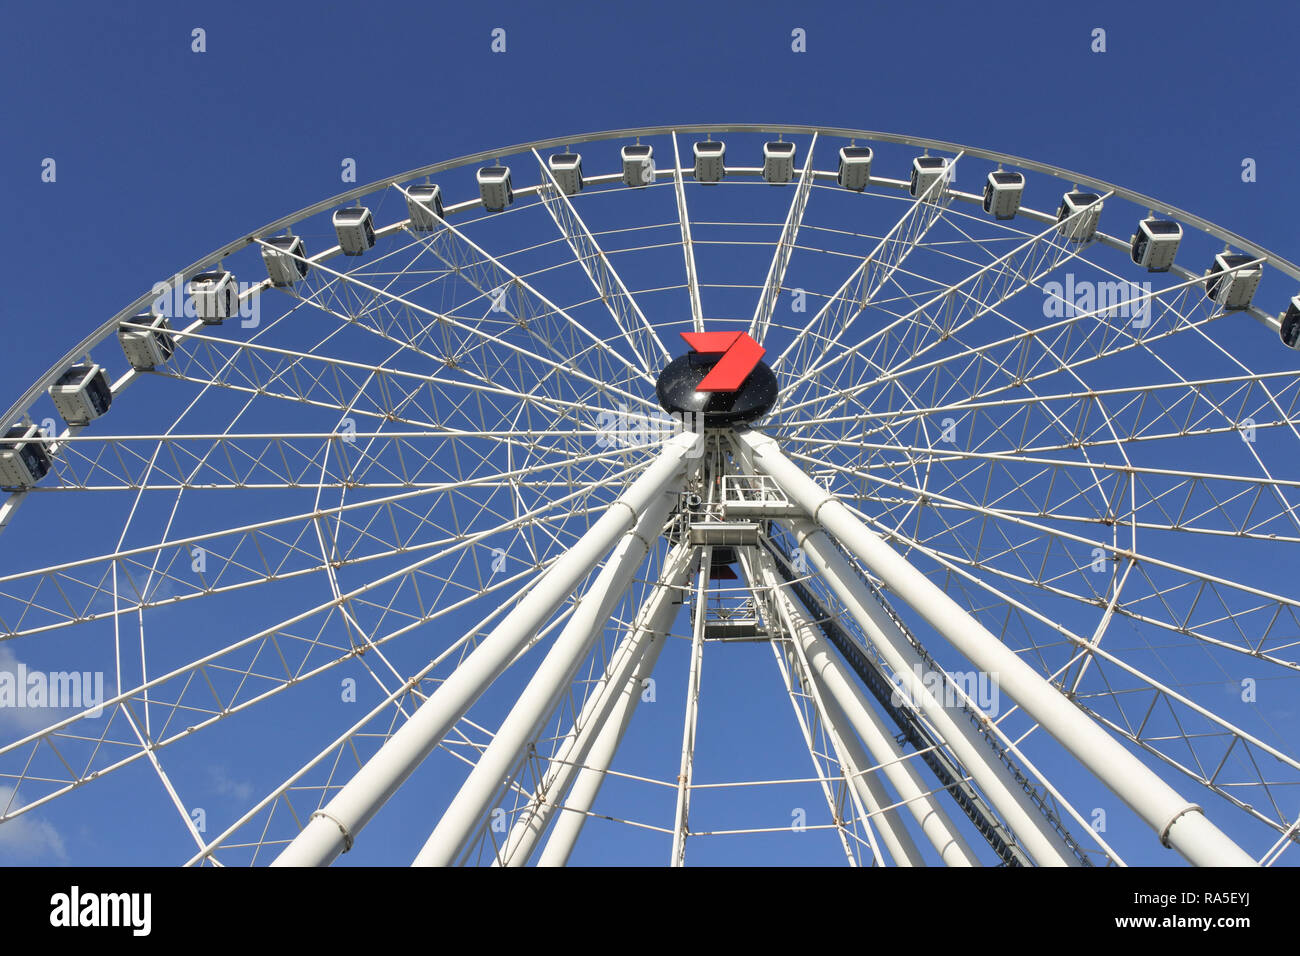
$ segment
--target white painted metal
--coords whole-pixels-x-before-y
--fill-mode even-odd
[[[791,524],[802,550],[826,580],[893,671],[906,700],[913,702],[1017,837],[1022,846],[1039,865],[1066,866],[1078,863],[1055,829],[1048,823],[1005,765],[995,758],[976,730],[962,715],[954,715],[923,681],[926,665],[903,633],[851,570],[837,548],[806,519]]]
[[[703,442],[699,435],[686,433],[669,440],[657,460],[541,579],[533,590],[493,630],[407,722],[325,807],[315,813],[299,835],[275,860],[274,866],[326,865],[351,846],[358,833],[499,673],[568,595],[615,539],[631,528],[646,505],[680,480],[684,460]]]
[[[234,239],[178,272],[180,279],[188,279],[246,246],[247,235],[270,236],[283,232],[300,221],[397,183],[420,180],[451,169],[473,166],[523,151],[603,141],[695,132],[745,132],[807,135],[907,145],[952,153],[959,152],[1107,192],[1207,233],[1219,240],[1259,256],[1290,277],[1300,282],[1300,266],[1273,252],[1196,215],[1151,197],[1065,168],[1014,155],[922,137],[845,128],[779,124],[726,124],[641,127],[555,137],[531,143],[492,149],[412,169],[397,176],[365,184],[303,208]],[[153,291],[144,293],[67,352],[47,373],[31,385],[3,416],[3,421],[17,421],[64,368],[116,331],[119,322],[147,308],[157,295]],[[1276,331],[1279,322],[1276,317],[1252,306],[1250,315]],[[1114,248],[1128,249],[1128,240],[1112,240]],[[516,195],[525,195],[528,189],[518,189]],[[970,202],[980,202],[982,197],[972,196]],[[675,167],[681,169],[680,157],[676,158]],[[824,175],[834,181],[834,171]]]
[[[813,181],[812,163],[818,138],[814,135],[810,144],[803,168],[780,236],[775,247],[772,260],[748,333],[760,344],[764,340],[783,285],[786,272],[804,215]]]
[[[629,679],[621,688],[606,719],[600,725],[585,761],[577,772],[568,797],[560,807],[537,866],[561,866],[566,863],[581,832],[620,744],[665,644],[668,627],[678,608],[670,602],[653,625],[646,627],[644,650]]]
[[[552,219],[563,234],[587,277],[606,305],[613,319],[638,361],[646,368],[659,368],[671,359],[669,352],[656,330],[646,317],[597,240],[579,214],[547,163],[534,151],[546,188],[539,190],[542,201]]]
[[[919,866],[924,864],[924,858],[908,831],[895,798],[879,775],[869,771],[877,764],[867,754],[853,733],[852,726],[834,698],[824,692],[824,685],[817,678],[808,655],[810,624],[781,590],[770,555],[751,548],[751,556],[745,563],[747,572],[754,574],[756,587],[768,597],[767,604],[773,611],[774,623],[794,648],[793,662],[805,691],[812,699],[848,783],[869,814],[869,821],[877,830],[895,866]]]
[[[852,801],[864,815],[861,822],[879,832],[878,840],[869,830],[869,839],[875,844],[876,864],[883,866],[917,867],[925,865],[924,857],[907,829],[897,801],[874,770],[874,763],[853,732],[847,716],[812,673],[810,664],[798,648],[792,657],[800,677],[814,701],[821,721],[848,786]],[[882,841],[889,853],[888,857],[880,850]]]
[[[72,501],[97,492],[110,527],[120,511],[126,525],[116,543],[93,527],[46,567],[32,567],[20,545],[0,573],[0,639],[111,627],[119,691],[100,715],[75,714],[0,742],[0,772],[14,784],[0,823],[123,770],[153,768],[190,836],[194,782],[162,773],[159,751],[221,745],[210,727],[254,707],[253,720],[287,703],[272,700],[338,667],[378,684],[386,713],[356,735],[381,739],[400,727],[436,682],[394,668],[385,645],[459,609],[499,599],[503,581],[482,559],[495,534],[529,544],[509,557],[549,567],[650,457],[644,448],[592,446],[600,416],[619,406],[658,416],[651,390],[657,365],[600,324],[600,304],[527,262],[531,249],[496,248],[490,236],[538,218],[551,186],[522,186],[510,211],[486,216],[478,195],[430,210],[409,179],[360,188],[241,238],[172,278],[173,291],[212,267],[244,274],[278,238],[329,234],[329,207],[377,205],[389,187],[406,192],[411,216],[373,230],[382,245],[359,266],[342,246],[278,257],[272,276],[224,299],[224,311],[262,304],[262,322],[193,323],[143,351],[104,348],[121,323],[111,320],[50,372],[86,361],[117,369],[112,395],[141,379],[175,400],[175,421],[142,422],[138,408],[40,439],[53,465],[30,493],[21,473],[0,509],[3,528],[21,500]],[[1057,237],[1055,216],[1024,208],[1010,227],[962,210],[982,197],[948,188],[953,204],[929,240],[924,217],[908,217],[816,329],[786,327],[808,341],[779,373],[790,403],[776,412],[789,459],[849,492],[872,480],[865,525],[952,575],[970,606],[995,600],[1026,622],[1044,674],[1055,649],[1074,656],[1052,679],[1079,691],[1077,704],[1156,768],[1169,767],[1242,812],[1234,824],[1271,826],[1288,846],[1293,822],[1276,811],[1288,785],[1261,756],[1277,757],[1282,774],[1300,769],[1296,759],[1243,730],[1231,707],[1204,695],[1170,649],[1154,670],[1134,667],[1112,635],[1131,624],[1197,650],[1199,644],[1290,679],[1297,666],[1287,627],[1300,610],[1267,557],[1239,573],[1216,558],[1218,535],[1266,547],[1300,543],[1300,511],[1282,454],[1299,435],[1291,371],[1252,371],[1257,331],[1204,298],[1203,277],[1174,262],[1169,273],[1183,281],[1144,296],[1156,322],[1145,333],[1106,320],[1103,309],[1044,324],[1032,302],[1017,314],[1003,307],[1011,294],[1039,292],[1066,267],[1100,270],[1112,248],[1128,258],[1131,240],[1098,233],[1085,249]],[[199,614],[232,592],[320,580],[331,599],[272,624],[260,619],[161,673],[150,611],[177,601],[173,614]],[[245,853],[258,863],[296,833],[303,787],[334,793],[347,771],[351,733],[322,759],[336,768],[261,802],[275,825],[244,814],[199,854],[202,863]],[[665,192],[627,194],[617,172],[587,176],[581,204],[618,266],[663,247],[648,224],[597,219],[600,201],[662,207]],[[1176,471],[1131,462],[1128,443],[1230,435],[1256,426],[1282,441],[1241,443],[1245,464]],[[311,508],[232,528],[186,521],[186,511],[221,490],[315,492]],[[1154,201],[1145,207],[1261,258],[1224,275],[1218,291],[1235,290],[1261,269],[1267,293],[1291,265]],[[866,196],[831,189],[836,174],[806,166],[797,191],[819,185],[827,201],[905,207],[906,181],[877,176]],[[1182,733],[1158,736],[1104,682],[1119,669],[1176,714]],[[1045,549],[1095,548],[1122,573],[1108,582],[1022,560]],[[687,272],[658,281],[630,268],[647,296],[688,291],[693,328],[702,329],[687,212],[678,202]],[[568,203],[550,203],[564,240],[602,298],[619,284],[567,216]],[[1118,389],[1087,373],[1088,362],[1126,352],[1159,371]],[[790,248],[771,220],[704,224],[710,248],[738,247],[717,226],[768,227],[758,271]],[[250,423],[261,411],[297,413],[306,407],[340,421],[297,432]],[[932,441],[926,417],[948,413],[983,436],[977,445]],[[924,260],[897,267],[914,249],[950,260],[967,278],[922,287]],[[1087,823],[1006,737],[1015,721],[985,729],[1088,831]],[[921,514],[988,529],[969,542],[897,518],[918,506]],[[262,666],[314,630],[337,654]],[[33,385],[6,425],[60,417]],[[201,435],[192,423],[220,400],[245,405],[219,432]],[[471,761],[483,744],[463,737],[469,721],[455,723],[445,757]],[[726,177],[757,195],[771,170],[733,166]],[[173,508],[155,539],[141,502],[167,497]],[[1079,617],[1042,612],[1026,593],[1078,603]],[[846,132],[789,127],[713,127],[825,138]],[[675,342],[684,307],[644,325]],[[866,301],[887,320],[842,333]],[[512,655],[512,663],[570,616],[567,607]],[[596,169],[616,163],[617,143],[586,151]],[[384,355],[352,353],[348,336],[386,343]],[[1135,195],[1069,175],[1096,194],[1132,202]],[[1182,359],[1202,345],[1219,364],[1191,370]],[[207,553],[207,572],[186,574],[192,548]],[[504,288],[505,314],[479,308]],[[1016,444],[1016,415],[1039,421]],[[1189,590],[1199,593],[1192,616],[1176,609]],[[943,145],[878,135],[875,139],[945,150]],[[564,142],[596,142],[632,133],[566,137]],[[781,288],[771,268],[759,302]],[[682,200],[681,161],[667,175]],[[441,294],[454,281],[470,306]],[[367,561],[406,566],[367,574]],[[872,296],[883,280],[903,293]],[[308,213],[316,228],[293,228]],[[153,294],[123,312],[135,316]]]
[[[611,611],[626,590],[639,566],[661,535],[669,513],[679,497],[681,488],[669,486],[644,505],[636,524],[618,542],[591,586],[582,596],[572,616],[509,713],[413,862],[417,866],[447,866],[456,863],[501,790],[503,780],[507,779],[563,693],[569,687],[579,666],[605,627]]]
[[[834,351],[844,335],[874,296],[904,264],[915,247],[943,216],[953,196],[941,175],[934,179],[919,193],[889,230],[862,260],[834,294],[772,363],[774,369],[787,360],[811,333],[822,333],[815,347],[818,359]],[[952,171],[963,154],[958,153],[945,168]],[[810,369],[818,364],[815,359],[809,362]]]
[[[520,814],[498,859],[511,866],[524,866],[541,836],[558,815],[557,830],[569,819],[575,840],[590,805],[566,813],[560,806],[573,807],[564,800],[575,779],[588,768],[595,770],[598,781],[608,765],[590,767],[590,756],[605,731],[625,726],[642,691],[642,680],[648,677],[664,644],[664,637],[681,606],[683,586],[693,557],[692,549],[682,543],[674,547],[665,561],[661,579],[644,602],[633,627],[626,634],[599,685],[591,691],[576,722],[551,761],[531,805]],[[618,706],[627,701],[625,717]]]
[[[694,249],[687,203],[685,194],[681,159],[675,131],[672,135],[674,155],[674,187],[680,227],[682,248],[686,273],[687,289],[690,303],[693,331],[698,332],[704,331],[702,310],[695,264]]]
[[[920,827],[945,864],[951,866],[979,866],[978,858],[941,806],[934,798],[911,760],[906,758],[894,735],[868,701],[857,683],[848,677],[835,653],[807,618],[806,613],[793,598],[778,591],[781,607],[792,639],[797,642],[809,665],[810,671],[830,702],[844,717],[852,731],[843,733],[848,750],[860,769],[878,767],[893,786]],[[872,771],[867,780],[874,780],[876,772]]]
[[[677,780],[677,798],[674,831],[670,862],[674,868],[685,865],[686,844],[689,833],[689,820],[699,702],[702,676],[704,634],[707,611],[712,546],[697,548],[699,567],[696,575],[695,602],[693,610],[692,645],[687,686],[680,768]]]
[[[1256,862],[1204,816],[1201,808],[1181,796],[975,620],[940,589],[855,518],[844,504],[828,493],[783,455],[774,439],[756,432],[739,433],[737,440],[751,451],[756,468],[774,478],[792,499],[800,503],[816,523],[838,538],[898,595],[983,672],[996,676],[1000,687],[1155,830],[1162,843],[1177,850],[1193,864],[1201,866],[1253,866]]]
[[[517,320],[556,316],[591,342],[649,380],[650,376],[643,366],[633,366],[627,358],[612,351],[610,346],[536,290],[529,282],[517,275],[448,221],[443,227],[428,238],[428,249],[454,271],[492,300],[491,309],[504,308],[508,314],[513,312]],[[318,265],[321,269],[347,283],[429,317],[446,327],[454,327],[468,334],[498,343],[501,339],[488,336],[481,330],[355,278]],[[567,356],[552,346],[552,360],[520,349],[521,353],[561,368],[572,361],[572,355]],[[581,375],[576,369],[569,368],[570,373]],[[396,187],[409,199],[409,193]]]
[[[850,866],[857,867],[862,861],[861,843],[865,842],[869,855],[866,860],[873,866],[888,866],[890,861],[877,836],[872,814],[864,803],[857,788],[846,784],[852,771],[846,765],[841,744],[822,728],[825,701],[816,696],[817,691],[801,664],[790,642],[770,641],[769,645],[802,737],[814,769],[815,777],[826,801],[836,833]],[[821,741],[829,741],[833,754],[827,754],[821,748]],[[829,766],[833,758],[835,767]]]

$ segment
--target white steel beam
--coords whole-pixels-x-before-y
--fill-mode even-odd
[[[563,802],[538,861],[537,866],[561,866],[566,863],[588,817],[590,811],[642,695],[644,683],[654,669],[680,605],[672,596],[681,592],[674,588],[667,591],[670,599],[646,630],[644,637],[645,646],[629,680],[623,684],[606,719],[602,721],[583,764],[578,769],[567,799]],[[685,581],[684,573],[679,585]]]
[[[639,566],[661,536],[667,517],[681,490],[669,487],[645,506],[635,526],[623,536],[588,590],[582,595],[571,617],[450,804],[413,862],[417,866],[448,866],[458,863],[507,780],[519,764],[528,746],[555,708],[631,582]]]
[[[791,523],[800,547],[826,580],[902,684],[902,691],[919,709],[1016,836],[1025,851],[1040,865],[1069,866],[1079,862],[1058,832],[1040,812],[1008,767],[991,753],[987,742],[963,714],[955,717],[922,679],[926,665],[906,636],[851,569],[839,549],[807,518]],[[743,439],[738,448],[743,452],[753,452]],[[803,502],[790,495],[802,507]]]
[[[690,302],[693,328],[695,332],[702,332],[704,328],[689,216],[683,181],[681,162],[675,131],[671,136],[674,150],[674,186],[677,208],[678,209],[688,293]]]
[[[619,714],[619,704],[632,692],[631,706],[636,706],[643,676],[648,676],[664,644],[663,638],[681,606],[681,588],[685,585],[693,549],[683,541],[668,554],[660,581],[649,594],[597,686],[593,689],[538,785],[532,804],[517,819],[497,860],[501,865],[524,866],[538,841],[565,802],[564,797],[587,765],[591,753],[609,724],[626,727]],[[581,829],[587,804],[577,815],[577,829]],[[596,768],[601,775],[608,767],[607,762]],[[559,814],[563,819],[576,814]]]
[[[737,435],[758,470],[771,476],[812,518],[815,523],[840,540],[898,595],[978,668],[997,678],[1000,687],[1048,732],[1155,830],[1162,844],[1176,850],[1196,866],[1253,866],[1255,861],[1206,818],[1200,807],[1184,798],[966,612],[940,588],[855,517],[850,510],[789,460],[771,437],[754,431]],[[803,547],[812,557],[814,533]],[[1022,839],[1027,836],[1010,820]]]
[[[851,782],[856,770],[847,764],[842,744],[835,735],[835,726],[843,726],[842,718],[834,727],[827,723],[824,695],[814,686],[807,665],[794,642],[787,637],[789,627],[779,613],[770,587],[757,585],[756,558],[748,547],[739,553],[746,577],[750,583],[753,603],[760,611],[782,682],[813,766],[816,780],[824,795],[835,831],[851,867],[860,866],[860,845],[865,842],[870,853],[868,861],[872,866],[887,866],[890,862],[877,840],[874,816],[884,811],[883,806],[864,803],[861,789]],[[821,748],[817,735],[819,728],[832,753]],[[832,758],[841,770],[838,778],[829,772]],[[862,834],[849,831],[855,821]]]
[[[845,852],[848,866],[859,867],[860,844],[865,842],[870,853],[867,862],[873,866],[885,866],[890,864],[877,839],[871,810],[863,804],[857,789],[847,784],[848,770],[843,762],[837,741],[830,741],[840,768],[840,777],[833,776],[826,769],[832,756],[819,749],[816,732],[820,725],[822,709],[811,693],[805,693],[805,674],[798,670],[799,662],[791,644],[771,640],[769,644],[803,739],[814,767],[815,778],[826,799],[835,832]],[[862,834],[850,833],[849,824],[855,821],[846,818],[841,808],[851,805]],[[815,723],[810,724],[807,718],[810,704]],[[830,740],[829,731],[823,731],[823,738]],[[835,791],[830,787],[833,782],[837,784]],[[843,789],[837,785],[845,781]]]
[[[682,749],[677,791],[674,833],[670,862],[673,867],[685,866],[686,840],[689,834],[689,818],[701,680],[704,636],[709,590],[709,576],[713,548],[709,545],[698,549],[700,560],[695,597],[691,659],[686,698]]]
[[[812,162],[818,137],[815,133],[809,145],[807,156],[780,236],[777,243],[772,260],[749,331],[750,336],[761,344],[764,340],[782,288],[786,271],[802,221],[813,181]]]
[[[272,864],[282,866],[325,865],[350,848],[360,829],[369,821],[539,629],[616,540],[632,528],[647,505],[682,477],[685,458],[698,455],[703,438],[686,432],[667,441],[659,457],[546,573],[519,603],[360,770],[327,805],[313,814],[308,824]]]
[[[921,866],[926,862],[907,829],[897,802],[878,775],[870,771],[874,764],[850,729],[851,725],[842,710],[826,692],[825,686],[817,679],[806,651],[806,633],[812,626],[795,609],[786,595],[781,592],[771,558],[766,552],[749,549],[752,556],[746,563],[746,570],[755,572],[757,587],[768,596],[764,604],[774,612],[774,624],[789,637],[792,652],[791,661],[795,673],[816,710],[817,716],[828,738],[847,785],[866,812],[862,822],[879,830],[880,839],[895,866]],[[886,864],[877,847],[877,866]]]
[[[538,841],[556,815],[570,788],[586,764],[595,744],[609,722],[620,723],[615,711],[637,673],[651,669],[664,642],[663,635],[670,627],[681,605],[681,590],[685,583],[693,548],[683,541],[668,554],[660,580],[643,603],[635,621],[611,659],[605,674],[589,695],[573,726],[551,760],[534,795],[533,803],[522,811],[498,857],[498,864],[521,867],[526,864]],[[637,677],[631,689],[634,696],[640,694],[642,678]]]
[[[1023,849],[1040,865],[1067,866],[1079,862],[1052,825],[1044,817],[1006,765],[996,758],[979,732],[962,714],[954,715],[922,680],[927,666],[903,633],[851,569],[847,561],[826,534],[806,519],[791,523],[797,542],[816,569],[820,572],[902,684],[901,693],[917,707],[1016,836]]]
[[[960,151],[949,163],[944,175],[932,182],[925,192],[915,198],[904,213],[811,320],[772,363],[773,370],[779,369],[807,341],[811,350],[821,347],[816,357],[808,357],[806,367],[811,369],[837,346],[842,336],[871,302],[874,296],[890,279],[943,214],[952,199],[948,188],[952,171],[964,153]]]
[[[889,781],[945,864],[951,866],[977,866],[980,861],[946,813],[934,799],[912,761],[906,758],[901,747],[883,720],[869,703],[858,685],[847,677],[833,650],[808,619],[803,610],[787,593],[778,589],[775,594],[792,636],[807,661],[811,675],[826,699],[827,709],[840,712],[843,718],[840,734],[851,759],[861,771],[869,771],[866,781],[874,780],[878,769]],[[760,554],[760,560],[772,561],[769,555]]]
[[[655,371],[672,358],[655,328],[648,320],[596,239],[556,180],[547,163],[537,151],[533,150],[543,179],[538,194],[551,217],[564,236],[576,259],[605,304],[625,340],[645,369]]]

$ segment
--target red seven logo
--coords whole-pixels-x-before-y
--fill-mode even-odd
[[[693,351],[703,354],[722,354],[717,362],[696,387],[697,392],[734,392],[740,389],[745,380],[758,364],[767,351],[746,332],[682,332],[682,336]]]

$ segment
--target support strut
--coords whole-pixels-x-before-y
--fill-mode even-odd
[[[387,801],[530,640],[620,536],[632,528],[648,504],[683,479],[686,458],[698,456],[703,438],[688,432],[666,441],[656,460],[619,496],[581,538],[544,573],[534,587],[356,774],[312,819],[272,864],[276,866],[326,866],[350,847],[361,829]]]
[[[997,678],[1000,687],[1066,749],[1154,829],[1162,842],[1198,866],[1253,866],[1257,863],[1203,815],[1201,808],[1185,799],[970,615],[940,588],[858,519],[842,501],[827,492],[785,456],[771,437],[753,431],[737,433],[739,447],[748,453],[755,468],[774,479],[788,497],[806,511],[814,523],[839,540],[901,599],[918,613],[976,667]],[[811,534],[809,543],[821,535]],[[833,547],[828,540],[824,551]]]
[[[524,757],[526,746],[533,741],[568,687],[629,585],[642,561],[658,541],[677,496],[666,490],[648,504],[634,528],[624,535],[588,590],[581,596],[578,606],[445,812],[413,862],[417,866],[447,866],[457,863],[502,790],[503,784]]]

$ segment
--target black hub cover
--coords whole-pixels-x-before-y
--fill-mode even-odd
[[[684,417],[703,414],[705,427],[726,427],[753,423],[770,412],[777,398],[778,386],[775,374],[765,362],[759,362],[736,392],[700,392],[695,389],[720,358],[718,354],[690,352],[671,361],[661,373],[656,384],[657,399],[662,408],[671,414]]]

